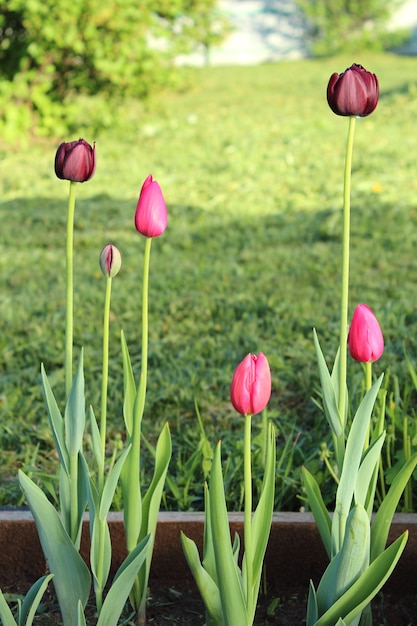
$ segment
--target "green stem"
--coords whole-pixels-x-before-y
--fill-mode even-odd
[[[346,391],[347,367],[347,348],[348,314],[349,274],[350,219],[351,172],[352,166],[353,142],[356,117],[351,116],[349,119],[349,125],[345,159],[344,182],[343,205],[343,231],[342,254],[342,286],[340,320],[340,356],[339,401],[338,405],[341,422],[344,430],[346,418],[346,406],[347,402]],[[337,449],[337,461],[340,476],[343,461],[344,451],[344,443],[339,438]]]
[[[104,548],[106,525],[107,522],[106,519],[100,520],[96,515],[94,522],[95,524],[99,524],[99,546],[97,566],[97,579],[95,591],[97,612],[99,616],[102,608],[103,600],[103,588],[105,581],[103,581]]]
[[[128,457],[129,481],[125,501],[125,521],[127,549],[130,553],[136,546],[139,539],[139,533],[142,522],[140,481],[140,456],[141,424],[144,411],[147,382],[148,344],[148,312],[150,255],[152,238],[146,238],[144,257],[142,293],[142,336],[141,369],[139,385],[133,411],[133,420],[131,440],[132,447]],[[140,599],[136,597],[137,607],[140,603]]]
[[[73,323],[73,240],[74,222],[75,208],[76,182],[70,182],[67,218],[66,257],[66,325],[65,348],[65,383],[66,397],[68,397],[71,389],[72,381]]]
[[[108,378],[109,354],[109,330],[110,308],[111,294],[112,278],[107,276],[104,308],[103,329],[102,369],[102,382],[101,405],[100,433],[103,463],[105,456],[106,434],[107,402]]]
[[[372,386],[372,362],[366,362],[365,365],[365,387],[367,393],[371,388]]]
[[[252,486],[251,463],[251,415],[245,415],[244,448],[244,543],[245,553],[246,575],[246,593],[247,611],[248,619],[253,613],[253,557],[252,534]]]

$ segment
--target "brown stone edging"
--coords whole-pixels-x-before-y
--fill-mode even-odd
[[[269,584],[278,590],[305,587],[307,591],[309,579],[318,582],[327,564],[327,559],[315,524],[310,513],[284,513],[274,513],[266,557],[266,570]],[[11,588],[19,582],[31,583],[45,573],[45,562],[31,513],[23,510],[0,511],[0,588]],[[192,579],[182,551],[180,539],[180,530],[195,540],[201,549],[204,520],[204,513],[163,512],[159,514],[150,581],[173,585],[180,578]],[[405,550],[387,586],[391,591],[404,593],[417,591],[417,514],[395,514],[389,537],[389,543],[405,530],[409,529],[409,539]],[[113,573],[126,556],[122,513],[109,513],[109,521],[113,551]],[[231,532],[242,535],[243,517],[241,513],[229,514]],[[81,552],[87,562],[89,547],[88,518],[86,514],[84,523]]]

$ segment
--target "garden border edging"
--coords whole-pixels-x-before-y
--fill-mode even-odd
[[[278,591],[304,586],[308,588],[309,580],[318,581],[327,565],[327,558],[315,523],[310,513],[274,512],[265,561],[268,583]],[[29,510],[0,510],[0,589],[11,588],[18,583],[32,583],[46,572],[46,566],[32,515]],[[194,512],[160,512],[158,521],[151,572],[150,583],[173,584],[180,578],[192,580],[181,546],[180,531],[195,540],[201,551],[204,523],[204,513]],[[393,593],[417,592],[417,514],[398,513],[394,516],[389,535],[389,544],[408,528],[409,538],[404,552],[386,587]],[[123,514],[111,512],[108,518],[113,550],[112,573],[114,574],[126,555]],[[89,546],[88,513],[84,519],[81,547],[81,555],[88,562]],[[229,517],[231,533],[243,534],[243,513],[231,513]]]

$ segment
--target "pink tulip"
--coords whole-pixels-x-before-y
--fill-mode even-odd
[[[117,275],[121,267],[121,256],[120,252],[117,247],[110,243],[108,243],[102,250],[99,257],[99,263],[101,270],[104,275],[112,278]]]
[[[256,356],[249,353],[237,367],[233,375],[230,392],[231,401],[236,411],[243,415],[250,415],[259,413],[266,407],[271,395],[271,375],[268,361],[264,354],[261,352]]]
[[[341,116],[356,116],[363,117],[372,113],[375,109],[377,105],[379,97],[379,85],[376,75],[366,70],[360,65],[354,64],[340,75],[336,73],[332,74],[327,87],[327,97],[328,103],[333,112]]]
[[[140,194],[135,214],[135,226],[139,233],[147,237],[153,238],[161,235],[166,230],[167,224],[167,211],[165,201],[160,187],[157,181],[153,180],[152,175],[149,175],[144,182]]]
[[[372,310],[366,304],[359,304],[356,308],[353,315],[348,337],[348,345],[351,356],[356,360],[363,363],[374,362],[380,358],[384,350],[384,340],[380,326]]]
[[[92,178],[96,167],[96,159],[95,144],[92,146],[83,139],[79,139],[78,141],[66,142],[61,143],[57,150],[55,158],[55,172],[58,178],[68,180],[74,182],[85,182]]]

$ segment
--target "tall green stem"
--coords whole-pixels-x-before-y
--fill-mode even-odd
[[[251,415],[245,415],[244,446],[244,541],[245,553],[246,575],[246,591],[247,611],[248,619],[253,613],[253,557],[252,534],[252,485],[251,462]]]
[[[103,338],[102,361],[102,380],[101,403],[100,432],[102,455],[103,461],[105,457],[106,431],[107,403],[108,377],[109,353],[109,328],[110,310],[112,278],[113,277],[107,276],[106,283],[106,287],[103,322]]]
[[[68,397],[70,392],[72,383],[73,339],[73,236],[74,226],[76,183],[71,181],[70,183],[69,194],[67,218],[66,256],[66,325],[65,348],[65,383],[66,397]]]
[[[351,178],[353,146],[354,133],[356,117],[350,116],[345,160],[344,179],[343,208],[343,230],[342,253],[342,286],[340,320],[340,354],[339,387],[339,400],[338,405],[340,417],[343,427],[345,426],[347,397],[346,396],[347,360],[348,305],[349,283],[349,258],[350,236],[350,212]],[[344,442],[338,441],[337,460],[340,474],[343,461],[344,451]]]
[[[152,238],[146,238],[144,257],[142,293],[142,336],[141,359],[141,371],[139,385],[134,405],[132,430],[130,442],[132,446],[127,460],[129,477],[125,499],[125,507],[124,516],[126,532],[127,548],[130,553],[137,545],[141,523],[141,496],[139,479],[140,473],[140,454],[141,424],[144,410],[147,384],[148,344],[148,307],[150,254]]]

